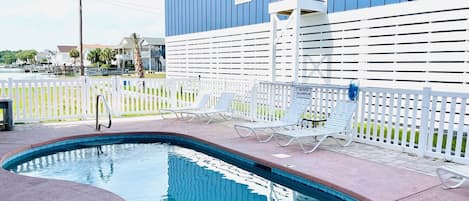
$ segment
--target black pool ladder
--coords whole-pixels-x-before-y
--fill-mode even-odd
[[[100,131],[101,130],[101,126],[103,126],[107,128],[110,128],[112,123],[111,113],[111,109],[104,95],[97,95],[96,100],[96,131]],[[99,122],[99,112],[100,100],[102,100],[105,107],[106,112],[108,117],[108,124],[106,125]]]

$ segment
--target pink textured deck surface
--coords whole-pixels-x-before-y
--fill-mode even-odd
[[[469,188],[464,188],[453,190],[443,190],[439,185],[438,178],[421,174],[408,170],[384,165],[321,149],[311,154],[305,154],[295,145],[285,148],[280,148],[274,142],[264,143],[258,143],[254,138],[240,139],[231,127],[216,123],[208,125],[198,122],[188,122],[172,120],[160,120],[146,121],[121,122],[117,123],[110,129],[105,130],[100,133],[124,132],[166,132],[177,133],[206,142],[227,150],[232,151],[255,160],[262,164],[283,169],[334,188],[357,197],[363,200],[404,200],[408,201],[415,200],[439,200],[458,201],[469,200]],[[89,201],[96,200],[122,200],[121,198],[107,191],[89,186],[63,181],[41,179],[16,175],[0,169],[0,200],[4,201],[77,200]],[[3,157],[16,150],[35,144],[46,142],[54,139],[79,135],[95,134],[92,123],[88,124],[61,124],[57,126],[23,126],[14,131],[0,133],[0,153]],[[286,154],[292,156],[284,159],[272,156],[275,154]]]

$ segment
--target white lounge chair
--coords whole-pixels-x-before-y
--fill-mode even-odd
[[[273,131],[276,129],[288,127],[297,125],[306,109],[311,103],[311,96],[303,97],[294,98],[291,102],[290,106],[287,110],[285,115],[280,119],[276,121],[270,122],[259,122],[236,124],[233,126],[239,136],[243,138],[248,137],[252,135],[255,135],[259,142],[267,142],[271,140],[273,136],[272,132],[266,139],[261,139],[259,135],[256,132],[256,130],[263,130],[270,129]],[[243,129],[248,130],[248,133],[244,134],[238,129]]]
[[[292,142],[297,141],[305,153],[310,153],[316,150],[323,141],[329,137],[335,138],[338,134],[342,134],[349,133],[348,140],[344,146],[348,146],[352,140],[352,136],[350,130],[351,120],[356,110],[357,106],[357,102],[342,101],[338,101],[332,112],[325,122],[323,127],[311,128],[283,131],[278,131],[274,133],[274,137],[277,143],[282,147],[290,145]],[[302,138],[306,138],[308,137],[315,137],[313,138],[321,137],[314,147],[311,149],[307,149],[305,146]],[[281,143],[280,136],[287,137],[287,143]]]
[[[204,108],[196,110],[190,110],[182,111],[183,114],[188,114],[194,116],[189,120],[192,120],[197,117],[207,119],[207,124],[211,122],[213,119],[213,115],[217,115],[216,114],[220,115],[223,119],[227,120],[231,118],[232,118],[232,113],[228,119],[226,114],[229,113],[230,107],[235,96],[235,93],[223,92],[220,96],[218,101],[214,107],[212,108]]]
[[[186,111],[202,109],[203,108],[206,106],[208,102],[210,97],[210,93],[201,93],[197,98],[196,102],[193,105],[185,107],[180,107],[164,108],[159,110],[160,113],[165,112],[167,112],[174,113],[177,119],[183,119],[182,112]],[[162,117],[164,118],[163,114]]]
[[[442,184],[445,189],[451,189],[460,187],[464,182],[469,180],[469,166],[457,166],[453,167],[444,166],[437,168],[436,172]]]

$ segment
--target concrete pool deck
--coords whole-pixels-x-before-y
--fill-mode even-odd
[[[238,153],[269,166],[278,167],[342,191],[365,200],[439,200],[458,201],[469,200],[469,184],[455,190],[445,190],[441,188],[438,178],[431,175],[431,168],[440,162],[430,159],[421,159],[396,152],[354,143],[349,147],[343,148],[333,144],[322,146],[316,152],[309,154],[304,154],[296,144],[285,148],[278,147],[275,142],[259,143],[253,138],[240,139],[232,128],[232,122],[215,122],[209,125],[196,121],[192,122],[178,121],[173,119],[161,120],[157,117],[141,117],[136,118],[115,119],[111,129],[104,129],[99,133],[128,132],[166,132],[177,133],[201,140]],[[0,200],[5,201],[77,200],[89,201],[98,200],[122,200],[119,196],[107,191],[90,186],[63,181],[34,178],[17,175],[1,169],[0,174]],[[93,121],[17,125],[14,131],[0,132],[0,152],[1,156],[18,149],[54,139],[79,135],[96,134]],[[276,157],[278,153],[288,157]],[[377,157],[381,151],[385,156]],[[421,164],[429,164],[420,169]]]

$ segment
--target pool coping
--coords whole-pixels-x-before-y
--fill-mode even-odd
[[[387,201],[396,200],[408,201],[427,200],[466,200],[469,195],[469,187],[449,190],[442,189],[438,177],[433,176],[409,169],[398,164],[381,163],[375,155],[370,155],[370,159],[336,151],[340,146],[330,141],[311,154],[304,154],[297,144],[286,147],[280,147],[274,142],[260,143],[253,137],[240,139],[234,130],[232,121],[216,121],[209,124],[198,120],[190,121],[181,121],[174,118],[162,119],[158,116],[144,117],[137,117],[117,119],[112,128],[99,132],[94,131],[94,121],[89,120],[70,122],[42,123],[19,125],[12,131],[0,133],[0,158],[15,150],[19,151],[56,140],[71,138],[123,133],[163,133],[186,136],[208,144],[220,146],[249,159],[258,158],[259,164],[276,164],[284,169],[292,169],[288,172],[298,172],[307,179],[338,190],[358,199]],[[80,201],[123,200],[97,188],[75,183],[62,186],[60,180],[47,180],[17,175],[0,168],[0,193],[4,201],[42,201],[64,200],[73,201]],[[390,155],[395,162],[400,162],[400,153]],[[360,143],[355,142],[348,149],[356,149],[361,147]],[[377,147],[367,147],[367,149],[384,149]],[[278,157],[283,154],[288,157]],[[351,189],[349,191],[340,189]],[[73,190],[69,189],[70,185]]]
[[[87,138],[107,136],[130,135],[168,135],[181,138],[182,139],[186,139],[205,144],[209,146],[241,157],[245,159],[250,160],[258,164],[283,171],[294,177],[299,177],[319,184],[359,200],[367,201],[371,199],[352,190],[342,187],[341,186],[313,176],[281,165],[249,154],[248,153],[239,151],[229,147],[218,144],[202,138],[197,137],[193,135],[176,132],[160,131],[127,131],[123,132],[113,132],[95,133],[71,135],[69,136],[55,138],[17,148],[4,154],[0,159],[0,163],[3,170],[3,163],[12,157],[23,152],[36,148],[38,148],[56,143],[69,140],[75,140]],[[83,184],[78,184],[109,192],[119,197],[121,197],[113,192],[103,189]]]

